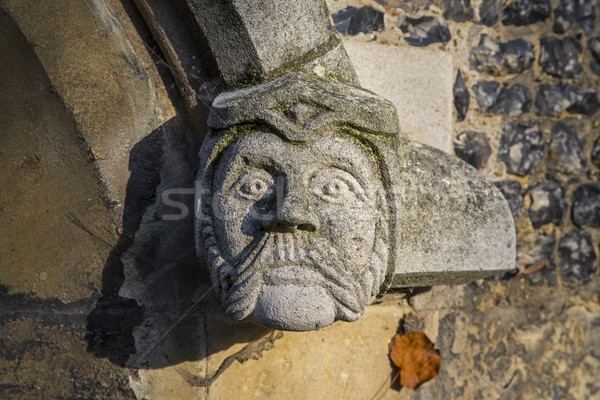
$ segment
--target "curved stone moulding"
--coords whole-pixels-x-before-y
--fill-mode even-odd
[[[196,240],[198,256],[208,267],[213,283],[227,313],[235,320],[249,321],[272,328],[301,331],[321,328],[339,320],[354,321],[362,315],[366,306],[390,287],[406,287],[467,282],[513,268],[515,256],[515,236],[512,216],[507,203],[497,188],[469,165],[434,148],[411,141],[401,136],[395,106],[373,93],[356,87],[295,71],[267,83],[221,94],[214,100],[209,118],[210,133],[202,147],[197,191]]]

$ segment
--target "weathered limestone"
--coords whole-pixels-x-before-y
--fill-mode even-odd
[[[250,7],[250,1],[234,0],[217,5],[196,1],[189,2],[206,34],[228,87],[252,86],[220,94],[214,101],[209,119],[211,132],[202,147],[197,193],[196,226],[197,252],[208,266],[213,285],[227,313],[237,320],[245,320],[269,327],[287,330],[314,330],[339,320],[353,321],[360,317],[373,298],[385,292],[389,286],[404,287],[465,282],[513,268],[516,238],[508,205],[498,190],[467,164],[430,147],[400,137],[395,105],[361,89],[330,79],[340,72],[317,74],[282,72],[291,69],[306,71],[308,63],[305,45],[330,50],[339,40],[316,11],[272,1],[267,8]],[[291,25],[281,33],[281,22]]]
[[[209,0],[187,0],[191,10],[205,34],[218,65],[222,77],[229,87],[251,84],[267,80],[291,70],[303,70],[321,75],[325,74],[345,82],[357,83],[356,76],[330,18],[325,2],[321,0],[311,0],[295,2],[271,1],[258,3],[244,0],[213,1]]]
[[[399,111],[400,131],[409,138],[452,154],[452,88],[454,75],[452,63],[452,56],[438,49],[401,47],[376,43],[346,40],[344,46],[355,69],[361,86],[391,101]]]

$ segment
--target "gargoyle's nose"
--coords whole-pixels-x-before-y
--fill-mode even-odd
[[[275,206],[275,217],[265,228],[272,230],[281,230],[286,231],[301,230],[311,232],[316,231],[319,227],[319,221],[317,215],[312,209],[310,202],[310,196],[301,190],[294,190],[287,193],[278,193]]]

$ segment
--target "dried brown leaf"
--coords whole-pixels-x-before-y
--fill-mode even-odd
[[[389,354],[390,358],[395,365],[400,368],[400,381],[401,385],[412,389],[416,389],[423,383],[435,378],[438,374],[441,363],[441,358],[438,350],[435,349],[433,344],[425,334],[421,332],[411,332],[403,335],[397,334],[392,338],[389,347]]]

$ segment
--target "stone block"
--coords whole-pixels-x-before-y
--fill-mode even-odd
[[[355,68],[362,87],[372,91],[393,102],[398,110],[401,132],[414,140],[430,145],[451,154],[452,140],[453,77],[452,55],[433,49],[402,47],[346,40],[343,44]]]

